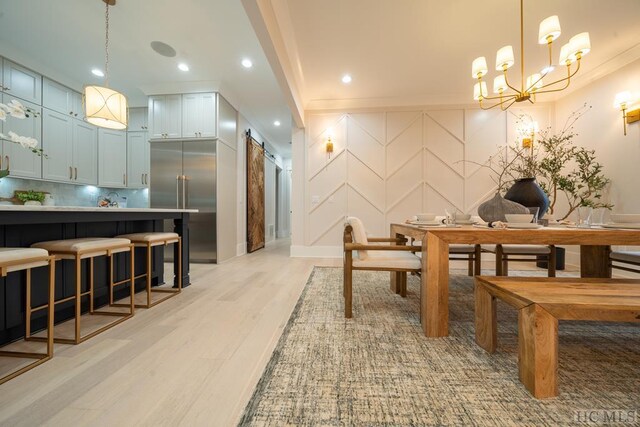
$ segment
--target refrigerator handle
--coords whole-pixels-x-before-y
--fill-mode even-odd
[[[182,193],[183,197],[182,204],[182,209],[185,209],[186,207],[187,190],[186,185],[187,177],[183,175],[182,178]]]
[[[176,209],[179,209],[179,201],[180,195],[179,186],[179,182],[181,177],[179,175],[177,176],[176,177]]]

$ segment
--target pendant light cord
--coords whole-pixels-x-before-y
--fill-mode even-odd
[[[105,73],[105,87],[109,87],[109,75],[108,71],[109,57],[108,47],[109,43],[109,6],[108,2],[105,2],[106,7],[105,16]]]

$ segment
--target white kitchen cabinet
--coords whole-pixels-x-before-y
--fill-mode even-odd
[[[8,141],[4,141],[0,144],[2,159],[2,169],[8,168],[10,176],[28,178],[42,178],[42,158],[34,153],[29,149],[23,147],[16,143]],[[22,100],[24,106],[36,111],[36,115],[30,114],[28,118],[22,119],[17,119],[7,115],[5,123],[0,121],[0,131],[6,135],[11,131],[21,136],[30,137],[35,138],[38,142],[38,148],[42,147],[41,107]],[[13,97],[6,94],[1,97],[2,103],[9,103]]]
[[[98,165],[97,161],[98,151],[97,127],[83,121],[74,119],[73,122],[73,182],[91,185],[96,185],[98,182]]]
[[[158,96],[153,96],[149,97],[148,112],[148,117],[149,139],[162,139],[181,138],[182,134],[182,99],[181,95],[162,95]]]
[[[5,58],[3,61],[3,70],[2,91],[12,97],[20,98],[22,100],[36,104],[41,106],[42,100],[42,76],[37,73],[12,62]]]
[[[135,131],[131,132],[127,132],[127,187],[132,188],[146,188],[149,184],[150,160],[150,147],[146,132],[142,131]]]
[[[130,131],[142,131],[146,132],[148,125],[148,109],[143,107],[137,107],[135,108],[129,108],[128,113],[129,118],[127,130]]]
[[[63,114],[67,114],[75,118],[82,119],[84,116],[82,109],[82,95],[79,93],[69,88],[47,78],[43,78],[43,97],[42,102],[44,107],[59,112]]]
[[[97,127],[63,114],[44,108],[42,117],[43,135],[42,147],[49,158],[43,159],[43,172],[42,177],[47,180],[95,185],[98,181],[97,170]]]
[[[216,137],[216,93],[197,93],[195,94],[186,94],[182,95],[182,138],[209,138]]]
[[[127,183],[127,137],[126,132],[101,128],[98,129],[98,185],[103,187],[120,188],[126,187]]]

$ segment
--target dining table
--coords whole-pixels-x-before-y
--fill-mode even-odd
[[[426,227],[408,223],[391,223],[390,228],[390,237],[398,238],[407,237],[421,242],[422,261],[420,317],[424,333],[427,337],[448,337],[449,319],[449,244],[498,244],[575,245],[580,247],[580,277],[611,278],[611,269],[609,257],[612,245],[640,246],[640,229],[622,229],[593,227],[589,228],[547,227],[526,229],[504,228],[491,228],[483,225],[443,226]],[[396,275],[391,273],[391,290],[397,292]]]

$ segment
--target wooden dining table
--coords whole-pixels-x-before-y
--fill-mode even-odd
[[[500,229],[478,226],[444,227],[422,227],[405,223],[392,223],[390,227],[390,237],[409,237],[422,242],[421,305],[421,322],[426,337],[448,337],[449,317],[448,301],[449,285],[449,244],[512,244],[575,245],[580,246],[580,277],[592,277],[607,278],[612,277],[609,256],[612,245],[640,246],[640,230],[597,228],[586,229],[545,227],[537,229]],[[391,279],[391,291],[396,291],[396,277],[392,272]]]

